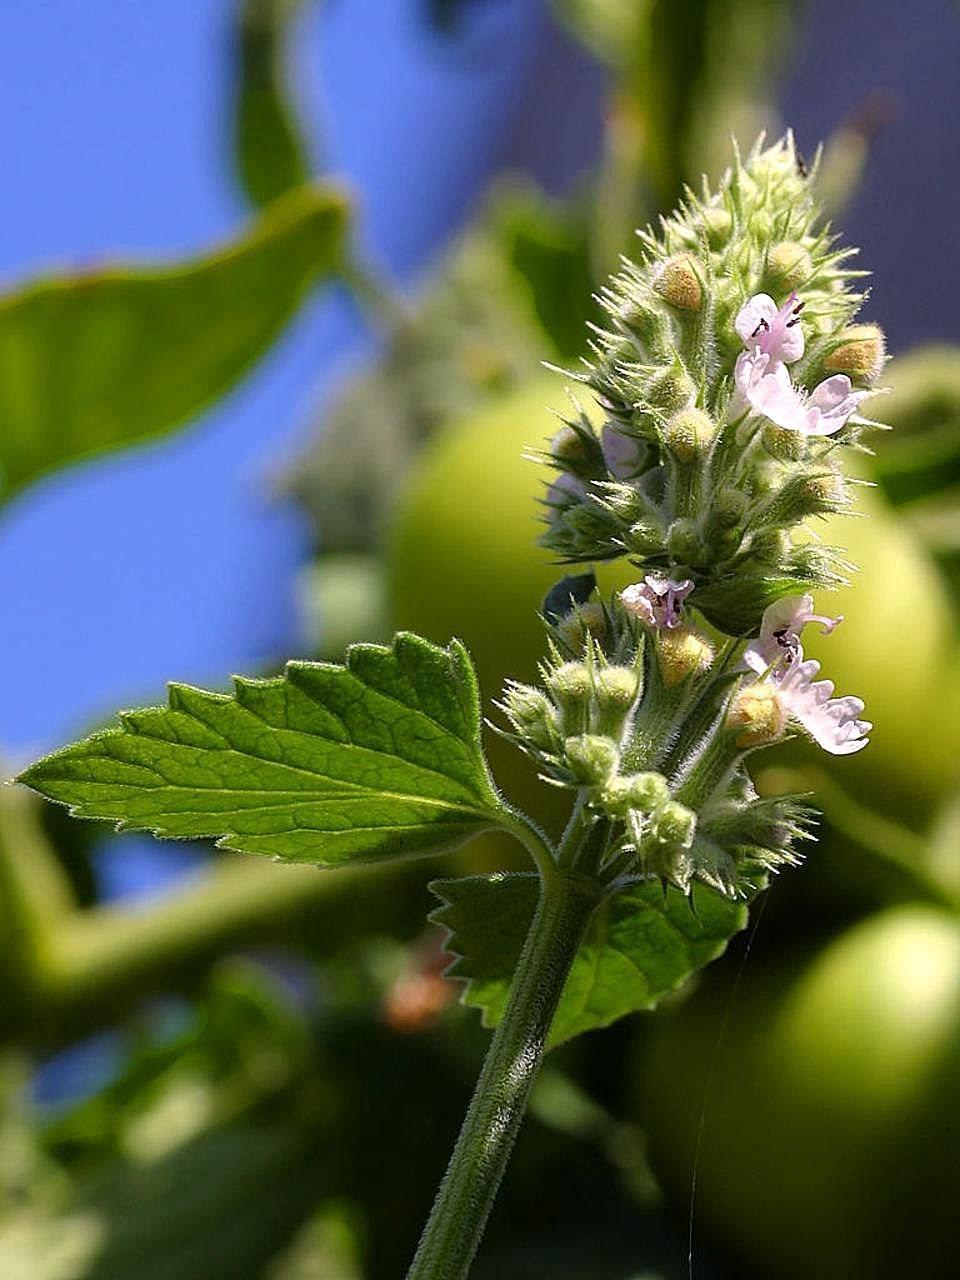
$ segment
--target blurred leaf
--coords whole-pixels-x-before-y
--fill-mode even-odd
[[[875,402],[875,415],[895,429],[886,437],[871,464],[871,472],[895,504],[907,503],[930,496],[960,484],[960,347],[933,345],[917,348],[895,359],[884,378],[890,393]]]
[[[650,1009],[709,961],[723,953],[731,936],[746,926],[748,913],[745,902],[734,902],[696,883],[689,898],[672,886],[665,890],[659,880],[636,881],[607,899],[596,912],[572,968],[548,1039],[553,1046],[591,1029],[602,1027],[634,1011]],[[534,874],[498,874],[433,881],[431,888],[444,904],[430,917],[451,933],[446,949],[457,957],[447,974],[467,981],[463,1003],[482,1010],[484,1025],[495,1026],[502,1016],[511,981],[536,905],[540,881]]]
[[[488,772],[481,747],[479,693],[469,656],[456,640],[444,650],[408,633],[397,636],[392,647],[359,644],[348,651],[346,666],[305,662],[289,663],[283,676],[267,680],[236,679],[233,697],[176,685],[169,686],[169,707],[122,713],[121,728],[97,734],[35,763],[20,779],[50,798],[70,805],[78,816],[112,818],[123,828],[147,829],[166,837],[218,836],[221,847],[325,866],[439,852],[500,824],[503,811]]]
[[[233,121],[236,170],[245,192],[253,205],[264,205],[306,181],[311,168],[287,90],[282,44],[292,21],[302,6],[302,0],[238,0],[233,45],[235,100]]]
[[[537,191],[514,189],[504,193],[494,208],[495,228],[501,238],[507,259],[522,281],[541,329],[549,337],[558,357],[571,361],[585,351],[588,337],[587,322],[595,314],[594,283],[591,270],[588,235],[589,227],[583,211],[570,204],[564,205],[552,202]]]
[[[270,208],[242,237],[215,253],[183,266],[139,269],[109,268],[79,276],[41,280],[0,301],[0,463],[8,494],[58,464],[161,433],[186,420],[227,391],[270,346],[311,287],[335,268],[347,221],[347,203],[334,186],[320,186],[295,192]]]

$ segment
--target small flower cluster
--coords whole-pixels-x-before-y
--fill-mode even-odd
[[[838,445],[857,446],[868,421],[858,416],[886,361],[883,336],[877,327],[852,323],[862,297],[853,291],[848,256],[819,225],[808,182],[789,138],[736,164],[715,195],[708,190],[663,224],[661,239],[644,234],[645,259],[626,266],[604,295],[609,327],[597,333],[593,359],[579,380],[594,392],[602,420],[576,406],[542,456],[557,474],[548,488],[545,544],[567,563],[629,557],[643,576],[604,605],[596,597],[593,573],[564,578],[544,602],[551,649],[541,688],[511,683],[501,703],[517,744],[535,759],[545,780],[577,791],[603,834],[603,857],[619,872],[659,876],[686,889],[696,877],[731,895],[742,891],[763,873],[796,860],[795,842],[806,834],[807,812],[791,798],[758,799],[745,768],[749,755],[796,729],[833,755],[848,755],[865,747],[871,726],[858,697],[838,697],[802,648],[802,629],[815,621],[829,634],[842,619],[816,613],[809,587],[839,585],[845,568],[840,554],[802,535],[805,520],[850,507],[849,485],[840,468]]]
[[[857,446],[868,421],[859,414],[886,361],[882,331],[853,321],[863,297],[852,286],[861,273],[849,269],[850,250],[838,249],[829,230],[823,228],[790,138],[735,165],[714,195],[708,189],[663,223],[661,238],[644,232],[642,261],[628,262],[603,295],[608,324],[596,333],[592,359],[583,373],[570,375],[593,392],[599,409],[587,412],[577,403],[541,458],[557,473],[546,493],[544,544],[566,563],[580,563],[628,557],[646,572],[694,583],[696,605],[715,627],[734,636],[754,629],[767,606],[781,594],[842,585],[847,567],[839,553],[797,533],[809,519],[849,509],[851,481],[841,471],[838,445]]]
[[[807,812],[791,799],[758,799],[743,764],[756,744],[731,708],[725,719],[721,710],[730,693],[730,675],[712,671],[716,655],[708,639],[681,616],[683,584],[638,583],[633,607],[569,598],[570,608],[550,623],[550,657],[542,668],[542,687],[509,682],[500,705],[512,728],[506,735],[536,761],[544,780],[579,793],[597,823],[605,823],[603,865],[626,874],[654,874],[687,890],[695,876],[729,896],[742,891],[763,873],[797,861],[793,843],[806,834]],[[721,724],[708,746],[699,718]]]

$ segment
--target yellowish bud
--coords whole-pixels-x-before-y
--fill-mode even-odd
[[[658,639],[659,665],[664,685],[674,688],[689,677],[696,677],[710,668],[715,656],[713,646],[703,633],[693,627],[679,627],[669,630],[660,630]]]
[[[840,334],[840,343],[824,359],[824,369],[829,373],[844,373],[857,382],[872,383],[879,377],[884,367],[886,350],[884,333],[878,326],[871,324],[862,324],[849,327]]]
[[[813,264],[809,253],[803,245],[793,241],[783,241],[773,246],[768,253],[766,273],[767,280],[773,287],[775,292],[789,292],[802,286],[813,275]]]
[[[755,747],[776,741],[783,735],[787,722],[787,714],[774,686],[764,682],[754,681],[742,687],[734,696],[727,713],[726,728],[733,734],[736,746],[743,749]]]
[[[583,604],[566,615],[557,625],[557,632],[566,644],[575,651],[579,651],[585,642],[588,633],[599,641],[603,639],[607,630],[607,617],[602,605],[596,601]]]
[[[763,427],[762,439],[765,449],[775,458],[782,461],[798,461],[805,455],[807,445],[806,438],[801,432],[782,427],[772,423],[768,423]]]
[[[702,289],[700,281],[701,266],[698,260],[691,254],[683,253],[674,256],[662,263],[657,273],[654,285],[657,292],[668,302],[679,309],[689,311],[699,311],[702,301]]]
[[[718,428],[715,422],[702,410],[695,408],[689,408],[681,411],[672,418],[665,431],[665,443],[676,460],[682,463],[692,462],[697,456],[708,451],[716,437]]]

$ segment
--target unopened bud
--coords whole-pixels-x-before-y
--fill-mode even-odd
[[[700,563],[705,551],[696,522],[688,518],[679,518],[671,524],[668,534],[668,548],[671,560],[676,564],[685,565],[694,565]]]
[[[884,367],[886,351],[884,333],[878,326],[871,324],[862,324],[849,327],[841,333],[839,343],[824,359],[824,370],[831,374],[839,373],[848,375],[852,380],[870,384],[878,378]]]
[[[747,497],[742,490],[728,487],[718,490],[713,496],[710,512],[710,521],[721,529],[730,529],[736,527],[741,521],[746,511],[748,503]]]
[[[504,694],[503,707],[513,726],[522,737],[536,746],[545,749],[555,743],[559,727],[557,713],[547,697],[539,690],[530,686],[517,684],[509,687]]]
[[[668,366],[653,375],[644,388],[644,401],[651,406],[664,412],[674,412],[687,406],[697,391],[693,382],[679,364],[672,366]]]
[[[565,708],[583,705],[591,697],[592,685],[589,669],[585,663],[577,662],[567,662],[551,670],[547,680],[547,685],[559,705]]]
[[[556,630],[561,639],[574,651],[581,650],[589,633],[598,641],[602,641],[607,633],[607,616],[603,607],[599,602],[593,601],[584,604],[569,612],[556,626]]]
[[[664,685],[674,688],[689,677],[696,677],[710,668],[715,656],[713,646],[703,633],[693,627],[678,627],[668,630],[661,630],[658,634],[658,645],[659,665]]]
[[[566,762],[577,781],[585,785],[600,786],[616,773],[620,762],[620,753],[616,743],[609,738],[588,734],[582,734],[566,738],[564,742],[564,755]]]
[[[588,478],[600,475],[602,470],[602,453],[599,446],[599,442],[569,425],[563,425],[551,439],[549,451],[552,457],[568,471],[578,476]]]
[[[665,318],[652,308],[632,300],[623,305],[618,313],[618,317],[624,327],[648,349],[658,347],[664,331]],[[625,350],[624,355],[629,356],[630,352]]]
[[[666,446],[677,461],[684,464],[689,463],[709,450],[716,437],[718,429],[716,423],[702,410],[691,407],[681,411],[674,416],[667,426],[664,437]]]
[[[627,533],[625,541],[629,550],[642,556],[647,556],[660,553],[664,550],[664,533],[650,522],[638,521],[631,525]]]
[[[639,689],[639,677],[635,668],[626,666],[617,665],[603,668],[596,673],[594,684],[597,703],[602,709],[621,710],[625,713],[632,707]]]
[[[678,309],[689,311],[699,311],[702,301],[702,289],[700,281],[700,264],[692,254],[678,254],[662,263],[655,277],[654,288],[665,300]]]
[[[627,775],[612,776],[604,786],[600,798],[602,806],[609,816],[624,818],[631,812],[650,813],[664,805],[670,800],[669,784],[661,774],[652,771]]]
[[[749,229],[754,238],[762,244],[770,241],[773,231],[773,226],[770,214],[761,208],[753,214],[749,221]]]
[[[726,728],[734,737],[735,745],[743,750],[775,742],[784,734],[787,722],[787,713],[773,684],[761,681],[752,681],[739,689],[731,701],[726,718]]]
[[[783,241],[773,246],[768,253],[765,279],[775,293],[787,293],[798,288],[808,280],[813,273],[813,264],[809,253],[803,245],[793,241]]]
[[[662,844],[681,849],[689,848],[692,843],[696,832],[697,816],[692,810],[675,801],[669,801],[654,812],[651,824],[651,832],[655,840]]]
[[[703,217],[708,239],[712,248],[717,249],[721,248],[728,242],[733,230],[733,221],[728,209],[722,207],[708,207],[703,210]]]
[[[804,457],[806,450],[806,438],[801,432],[778,426],[772,423],[767,423],[764,427],[762,433],[762,439],[765,449],[775,458],[782,461],[797,461]]]

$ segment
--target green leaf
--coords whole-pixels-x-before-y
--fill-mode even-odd
[[[237,0],[237,14],[233,45],[235,100],[233,121],[235,162],[239,178],[248,197],[254,205],[264,205],[306,181],[311,168],[287,90],[283,52],[283,42],[292,20],[302,5],[302,0]]]
[[[410,633],[400,633],[391,646],[357,645],[348,650],[346,666],[312,662],[290,662],[283,676],[265,680],[236,679],[233,697],[175,684],[169,687],[169,707],[122,713],[121,728],[99,733],[33,764],[19,779],[49,798],[69,805],[76,816],[116,820],[119,829],[145,829],[167,838],[219,837],[220,847],[324,866],[441,852],[503,823],[504,811],[489,774],[480,742],[481,717],[477,684],[468,654],[456,640],[444,650]]]
[[[346,199],[334,186],[318,186],[296,192],[276,204],[241,237],[215,253],[185,265],[144,269],[111,267],[83,275],[37,281],[0,301],[0,466],[8,494],[55,465],[161,433],[190,418],[229,389],[276,338],[312,285],[336,267],[347,219]]]
[[[586,1031],[605,1026],[634,1011],[652,1009],[662,997],[683,984],[695,971],[724,952],[731,936],[746,926],[749,911],[745,902],[728,899],[696,882],[689,897],[672,886],[665,890],[658,879],[638,880],[608,898],[596,911],[569,975],[549,1037],[552,1046]],[[495,1026],[502,1016],[512,978],[535,908],[540,885],[537,875],[498,873],[432,882],[431,889],[444,903],[430,918],[450,932],[447,948],[456,958],[447,975],[466,980],[463,1003],[482,1010],[484,1025]]]

